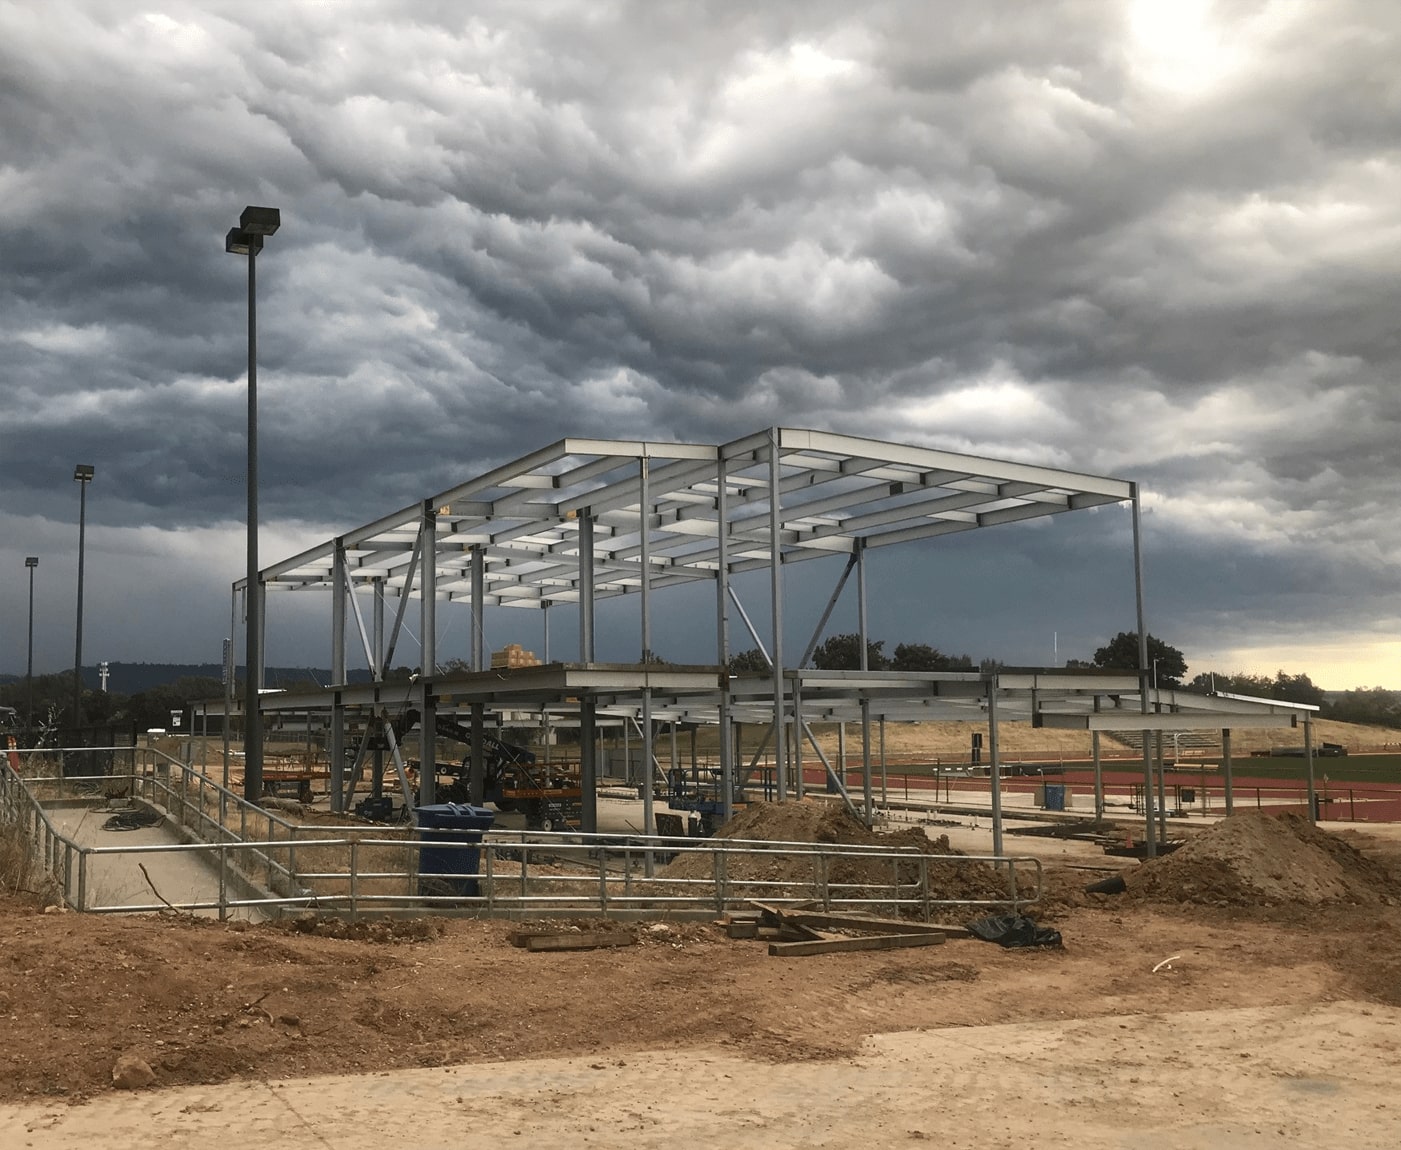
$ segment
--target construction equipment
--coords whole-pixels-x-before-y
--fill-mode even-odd
[[[664,796],[667,805],[674,811],[686,811],[694,814],[694,833],[699,837],[711,837],[725,820],[725,807],[723,783],[718,771],[695,772],[687,773],[684,769],[676,768],[667,772]],[[745,805],[742,791],[737,788],[731,799],[731,811]]]
[[[482,765],[481,779],[474,779],[470,751],[456,767],[440,767],[440,772],[451,777],[451,782],[436,791],[438,801],[476,804],[491,803],[502,812],[519,811],[525,814],[527,829],[548,831],[579,827],[582,813],[582,789],[579,777],[555,764],[538,764],[534,752],[481,731]],[[471,747],[473,740],[472,729],[449,716],[438,716],[435,721],[435,734]],[[400,740],[421,721],[419,711],[410,707],[391,723],[395,737]]]

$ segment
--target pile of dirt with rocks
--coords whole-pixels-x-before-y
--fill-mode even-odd
[[[877,897],[897,879],[903,887],[919,884],[922,865],[928,868],[930,899],[1004,899],[1008,893],[1008,878],[983,862],[952,862],[961,856],[944,834],[931,840],[919,826],[888,833],[870,830],[841,804],[812,798],[782,803],[752,802],[716,832],[715,839],[761,842],[774,851],[726,859],[726,875],[731,881],[774,884],[770,891],[750,891],[752,897],[784,894],[802,897],[801,885],[814,886],[808,896],[815,896],[818,864],[810,853],[782,853],[781,844],[824,844],[865,846],[926,856],[929,860],[845,857],[831,860],[827,874],[828,886],[849,888],[832,894],[838,897]],[[667,878],[703,879],[715,873],[712,852],[701,850],[680,854],[660,873]]]
[[[1190,839],[1173,853],[1144,863],[1125,877],[1129,894],[1150,900],[1216,905],[1342,904],[1385,905],[1401,904],[1401,886],[1388,870],[1336,836],[1314,826],[1305,816],[1290,812],[1275,814],[1252,812],[1231,816]]]

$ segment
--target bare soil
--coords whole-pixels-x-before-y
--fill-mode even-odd
[[[928,857],[929,891],[934,899],[1000,899],[1007,893],[1006,871],[999,874],[986,864],[943,861],[962,854],[951,846],[946,834],[931,838],[923,828],[913,826],[898,830],[871,831],[841,804],[816,798],[781,803],[751,802],[718,831],[716,837],[780,843],[824,843],[912,850]],[[730,863],[730,877],[743,880],[801,882],[812,878],[812,864],[802,856],[777,854],[772,857],[756,856]],[[889,886],[892,878],[891,860],[846,858],[832,864],[828,880],[835,885],[851,885],[873,891]],[[711,874],[711,861],[703,854],[684,854],[667,866],[664,877],[703,878]],[[919,882],[919,863],[913,861],[896,866],[901,883]]]
[[[946,762],[967,762],[971,733],[983,733],[986,748],[987,725],[955,721],[932,721],[916,723],[887,723],[886,728],[887,760],[941,758]],[[1034,727],[1025,722],[1000,722],[999,747],[1003,759],[1058,757],[1088,759],[1091,755],[1091,737],[1088,732]],[[1320,720],[1314,722],[1315,747],[1327,742],[1346,746],[1351,753],[1401,748],[1401,730]],[[1281,745],[1303,743],[1303,730],[1288,732],[1267,729],[1253,730],[1243,728],[1232,731],[1233,754],[1239,756]],[[825,753],[831,758],[838,749],[837,727],[817,725],[813,728]],[[859,726],[848,724],[846,744],[848,762],[856,762],[862,753]],[[1101,742],[1104,756],[1135,757],[1135,752],[1107,736]],[[1211,758],[1211,751],[1192,753]],[[1202,730],[1209,733],[1212,729],[1204,722]],[[878,744],[873,744],[873,756],[878,753]]]
[[[1083,895],[1084,871],[1057,872],[1061,892],[1041,913],[1065,936],[1064,950],[1010,951],[967,939],[928,949],[775,959],[761,943],[728,940],[714,923],[658,923],[641,925],[635,947],[539,955],[511,947],[506,936],[520,924],[468,920],[360,923],[225,924],[170,915],[115,918],[48,912],[12,896],[0,901],[0,1104],[45,1097],[79,1100],[112,1090],[112,1065],[125,1053],[149,1063],[158,1086],[280,1079],[563,1056],[619,1058],[630,1052],[726,1049],[750,1059],[779,1064],[852,1057],[870,1035],[924,1029],[1169,1013],[1177,1010],[1312,1005],[1347,1000],[1401,1007],[1401,907],[1359,891],[1395,890],[1394,850],[1355,832],[1346,843],[1302,823],[1241,816],[1198,838],[1199,850],[1150,863],[1131,884],[1141,897]],[[1244,874],[1258,861],[1254,887],[1218,900],[1198,898],[1193,858],[1210,848]]]

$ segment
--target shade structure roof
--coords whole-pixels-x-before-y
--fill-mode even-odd
[[[346,577],[351,586],[380,580],[389,593],[419,595],[421,582],[414,579],[425,522],[432,522],[436,598],[470,599],[473,558],[480,555],[483,605],[532,607],[580,600],[580,534],[586,517],[592,532],[592,594],[595,600],[640,589],[645,551],[652,589],[717,576],[722,522],[729,573],[912,541],[1129,500],[1134,488],[1125,480],[819,431],[773,427],[722,445],[566,438],[263,569],[268,590],[333,586],[337,547],[343,549]]]

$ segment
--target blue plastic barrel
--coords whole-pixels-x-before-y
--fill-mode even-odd
[[[490,809],[455,803],[445,803],[417,807],[415,811],[420,841],[436,843],[474,844],[470,847],[440,847],[424,846],[419,848],[419,895],[452,894],[473,898],[479,894],[479,880],[474,877],[446,877],[475,875],[479,867],[480,853],[478,848],[484,834],[493,824],[495,813]]]

